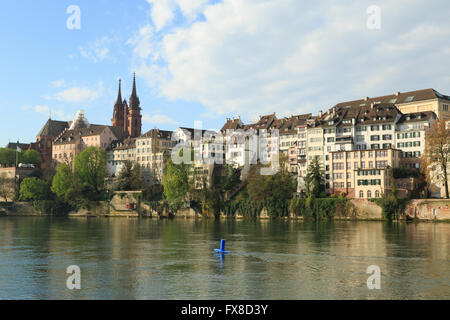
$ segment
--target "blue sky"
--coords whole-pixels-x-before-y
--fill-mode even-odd
[[[3,77],[0,83],[0,127],[0,146],[12,141],[31,142],[48,118],[51,109],[52,119],[70,120],[78,109],[82,109],[91,123],[110,124],[119,77],[123,79],[123,95],[128,98],[132,82],[132,72],[137,71],[137,85],[144,116],[143,131],[154,128],[173,129],[179,126],[193,126],[195,120],[203,120],[204,128],[220,128],[226,117],[241,115],[244,121],[254,120],[258,115],[275,112],[280,116],[324,110],[341,101],[431,87],[450,95],[450,44],[446,40],[450,37],[449,3],[444,0],[357,1],[353,2],[324,0],[317,2],[293,0],[134,0],[120,1],[116,0],[66,1],[62,0],[16,1],[4,0],[0,15],[0,33],[1,37],[0,64]],[[81,30],[70,30],[66,27],[67,9],[71,5],[78,5],[81,11]],[[367,28],[368,7],[374,4],[380,7],[380,29]]]

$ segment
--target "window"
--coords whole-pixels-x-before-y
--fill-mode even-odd
[[[371,127],[371,131],[379,131],[380,127],[379,125],[372,125]]]
[[[443,104],[443,111],[450,111],[448,109],[448,105],[447,104]]]
[[[360,191],[359,196],[360,198],[364,198],[364,194],[363,191]]]
[[[382,128],[384,130],[391,130],[391,125],[389,124],[387,125],[383,125]]]
[[[371,190],[367,191],[367,196],[369,199],[373,196],[371,196],[371,191],[369,191]]]
[[[376,190],[375,193],[375,198],[379,198],[380,196],[380,194],[378,190]]]
[[[414,97],[415,96],[408,96],[405,100],[405,102],[409,102],[413,101]]]

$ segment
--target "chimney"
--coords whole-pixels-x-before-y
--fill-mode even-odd
[[[320,117],[322,117],[323,113],[322,114],[322,110],[319,110],[318,115]]]
[[[400,92],[399,91],[394,94],[397,96],[399,96]]]
[[[364,101],[368,101],[369,97],[366,97],[365,96]]]

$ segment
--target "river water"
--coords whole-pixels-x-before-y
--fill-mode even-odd
[[[339,222],[317,223],[274,221],[155,220],[118,218],[114,219],[54,218],[0,218],[0,299],[289,299],[450,299],[450,223],[393,224],[382,222]],[[66,288],[67,268],[72,264],[81,268],[81,290],[70,290]],[[367,286],[367,267],[377,265],[381,271],[381,289],[369,290]],[[232,253],[222,256],[214,254],[214,248],[218,248],[220,239],[227,239],[227,247]]]

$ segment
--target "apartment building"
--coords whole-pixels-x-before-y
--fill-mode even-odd
[[[425,147],[425,134],[432,124],[437,118],[435,112],[429,111],[415,113],[404,114],[396,125],[395,142],[395,148],[403,150],[402,166],[410,168],[420,168],[420,158],[423,154]]]
[[[69,129],[64,129],[64,130],[55,140],[52,145],[52,150],[53,164],[56,165],[59,163],[71,164],[74,160],[75,156],[88,147],[94,146],[107,150],[114,141],[123,140],[123,133],[121,128],[99,125],[91,125],[84,116],[83,110],[79,110]]]
[[[330,192],[333,194],[344,194],[349,198],[378,198],[391,190],[391,184],[392,168],[399,166],[403,151],[395,149],[372,149],[370,150],[336,151],[330,153],[331,163],[331,181]]]
[[[113,142],[110,147],[107,151],[107,167],[108,175],[113,178],[118,176],[126,160],[127,161],[136,162],[136,138],[129,138],[120,142],[118,141]]]
[[[172,140],[173,131],[168,131],[156,129],[152,129],[136,139],[136,162],[141,168],[142,181],[146,184],[149,185],[162,182],[163,173],[165,169],[165,165],[171,154],[171,150],[175,146],[177,142]]]

